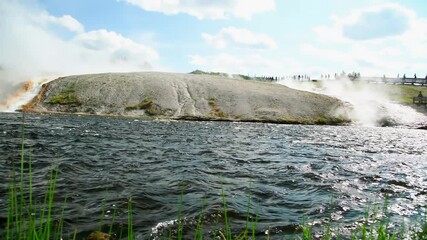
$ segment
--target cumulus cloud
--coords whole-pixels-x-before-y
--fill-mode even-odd
[[[18,82],[48,76],[52,76],[99,72],[134,71],[140,71],[151,69],[159,57],[156,50],[141,43],[138,43],[115,32],[102,29],[94,31],[85,32],[84,27],[79,21],[69,15],[59,16],[53,16],[44,10],[36,7],[21,5],[18,1],[4,0],[0,2],[0,14],[3,18],[0,22],[0,89],[9,89]],[[63,28],[71,34],[71,38],[63,39],[57,31],[57,27]],[[0,100],[6,96],[5,91],[0,91]]]
[[[418,72],[420,76],[426,74],[425,69],[427,69],[427,48],[425,48],[427,41],[427,19],[419,17],[414,10],[398,4],[383,4],[366,8],[354,9],[343,17],[335,16],[331,17],[333,24],[329,26],[319,26],[313,29],[317,36],[318,44],[302,44],[301,47],[302,52],[318,58],[324,58],[336,63],[339,66],[345,66],[347,71],[351,71],[356,70],[366,74],[377,75],[385,74],[395,76],[399,73],[409,72],[413,73]]]
[[[74,38],[72,42],[76,44],[94,52],[100,52],[109,56],[110,62],[114,64],[118,63],[131,64],[139,64],[148,65],[148,61],[152,61],[157,60],[158,56],[157,52],[153,49],[149,47],[135,42],[115,32],[105,30],[104,28],[100,30],[92,31],[83,33],[78,35]]]
[[[408,8],[398,4],[385,4],[361,9],[353,9],[350,13],[343,17],[335,16],[330,17],[334,24],[331,26],[320,26],[313,28],[319,38],[328,41],[340,42],[359,41],[365,41],[374,43],[388,39],[398,39],[408,35],[415,30],[418,31],[425,32],[425,30],[421,29],[420,23],[424,20],[419,18],[414,10]]]
[[[242,28],[228,27],[223,29],[216,35],[211,35],[206,33],[202,33],[202,37],[208,44],[213,46],[217,48],[224,48],[228,46],[240,47],[241,48],[264,49],[273,49],[277,47],[277,45],[275,41],[267,35],[262,33],[256,33]]]
[[[71,16],[70,15],[66,15],[59,17],[52,16],[50,15],[44,14],[43,16],[45,17],[47,21],[51,23],[51,24],[58,25],[62,26],[66,28],[70,31],[79,33],[84,32],[84,26],[77,20]]]
[[[365,40],[374,39],[392,36],[396,36],[400,35],[409,29],[409,22],[410,18],[409,15],[405,9],[392,5],[390,6],[385,6],[381,8],[373,9],[368,9],[357,13],[356,21],[352,23],[347,23],[343,25],[343,35],[349,39],[360,40]]]
[[[160,0],[121,0],[135,5],[147,11],[151,11],[160,12],[169,15],[173,15],[183,13],[193,16],[199,19],[212,19],[214,20],[231,18],[230,16],[245,19],[250,19],[255,14],[271,11],[275,9],[275,0]]]
[[[102,29],[86,32],[84,26],[76,19],[69,15],[59,16],[54,16],[36,6],[28,6],[12,0],[1,0],[0,5],[0,53],[0,104],[16,90],[20,82],[48,77],[87,73],[104,72],[141,71],[152,69],[159,57],[155,49],[127,38],[115,32]],[[66,30],[67,40],[61,36]]]

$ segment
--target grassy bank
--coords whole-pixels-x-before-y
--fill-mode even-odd
[[[427,87],[423,86],[407,85],[403,85],[381,84],[370,84],[374,90],[381,93],[385,93],[388,98],[392,101],[400,104],[409,106],[422,113],[427,114],[427,107],[420,105],[413,104],[413,97],[417,97],[420,91],[424,95],[422,96],[427,96]]]
[[[413,97],[417,96],[421,91],[424,96],[427,96],[427,87],[422,86],[406,85],[396,85],[384,84],[376,87],[384,88],[388,94],[391,100],[403,104],[412,104],[413,102]]]

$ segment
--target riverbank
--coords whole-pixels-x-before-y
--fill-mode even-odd
[[[342,124],[350,122],[348,114],[350,108],[338,99],[323,95],[302,91],[295,90],[278,84],[229,78],[222,76],[150,72],[142,73],[112,73],[81,75],[59,78],[44,85],[39,93],[34,99],[24,106],[22,110],[27,112],[84,114],[137,117],[156,119],[166,119],[207,121],[228,121],[315,124]]]

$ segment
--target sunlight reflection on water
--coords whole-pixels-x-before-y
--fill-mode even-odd
[[[60,177],[56,194],[59,204],[67,195],[68,200],[65,206],[66,228],[76,226],[80,237],[97,228],[103,209],[110,212],[117,208],[115,231],[126,224],[128,197],[133,199],[135,231],[141,236],[148,236],[154,227],[177,219],[180,194],[183,185],[183,209],[188,231],[195,227],[195,219],[200,212],[203,196],[206,200],[206,231],[213,228],[217,218],[221,219],[222,206],[221,189],[225,191],[229,217],[238,228],[243,227],[246,219],[248,196],[252,197],[253,215],[257,209],[260,235],[270,228],[273,238],[293,233],[304,217],[321,224],[332,215],[332,224],[351,226],[362,218],[368,203],[383,203],[385,195],[389,194],[391,214],[395,214],[397,223],[405,216],[407,221],[415,220],[426,203],[427,181],[427,136],[425,131],[412,129],[351,126],[341,127],[261,124],[251,123],[164,121],[136,121],[122,118],[34,115],[29,115],[25,127],[26,147],[32,154],[36,186],[35,194],[41,197],[51,163],[59,164]],[[11,170],[12,162],[19,160],[21,115],[0,113],[0,132],[2,136],[0,143],[0,163],[5,167],[0,170],[0,220],[6,213],[7,176]],[[112,220],[109,214],[104,221]],[[168,231],[167,227],[156,231]]]

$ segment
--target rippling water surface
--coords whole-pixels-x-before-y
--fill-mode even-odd
[[[384,202],[385,194],[389,195],[389,209],[392,221],[398,226],[404,221],[409,225],[417,221],[427,201],[427,133],[422,130],[386,128],[284,125],[249,123],[167,121],[148,121],[132,119],[83,116],[27,115],[25,122],[25,142],[27,157],[31,151],[33,164],[35,195],[42,199],[52,165],[59,164],[59,177],[55,196],[59,209],[65,208],[64,220],[66,232],[77,230],[79,238],[99,229],[101,222],[104,229],[108,228],[116,208],[114,228],[116,233],[127,226],[127,214],[128,200],[132,197],[134,228],[138,239],[156,238],[175,229],[180,207],[180,196],[182,196],[182,215],[185,219],[184,232],[190,237],[195,227],[195,220],[203,208],[205,230],[207,234],[223,221],[223,208],[221,190],[224,190],[228,213],[235,233],[239,233],[245,225],[249,199],[251,199],[251,218],[258,218],[257,236],[264,238],[266,230],[270,229],[271,239],[279,239],[293,233],[304,220],[317,226],[325,225],[329,218],[332,222],[332,227],[339,229],[350,229],[363,218],[367,205]],[[4,229],[7,206],[7,184],[13,165],[20,161],[22,115],[0,113],[0,229]]]

